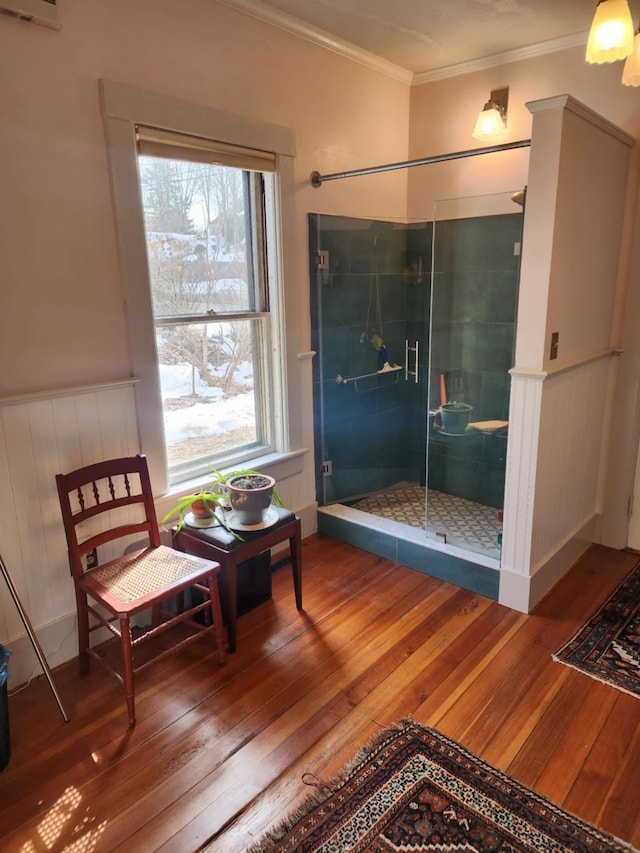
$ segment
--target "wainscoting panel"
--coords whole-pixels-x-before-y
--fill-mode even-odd
[[[559,548],[590,521],[599,510],[599,487],[603,432],[608,415],[605,406],[608,396],[609,364],[613,356],[609,355],[548,376],[544,384],[540,429],[531,565],[533,574]]]
[[[540,372],[512,372],[505,493],[502,562],[502,569],[520,575],[529,576],[534,506],[534,499],[543,384],[545,375]]]
[[[133,380],[100,386],[54,391],[0,400],[0,552],[45,653],[52,664],[69,657],[69,649],[75,650],[75,600],[70,574],[55,482],[55,474],[110,457],[132,455],[139,451]],[[11,650],[10,669],[13,685],[28,677],[35,660],[18,613],[4,581],[0,581],[0,642]],[[63,639],[67,646],[66,653],[60,649]]]
[[[601,507],[602,469],[608,418],[606,404],[615,372],[610,369],[616,353],[609,352],[553,373],[522,370],[512,370],[512,384],[505,503],[502,570],[505,575],[501,588],[500,602],[528,612],[565,572],[594,537]]]

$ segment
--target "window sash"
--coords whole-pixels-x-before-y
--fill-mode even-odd
[[[203,473],[210,473],[209,462],[218,467],[234,466],[244,458],[271,446],[273,441],[271,421],[268,402],[270,395],[266,382],[269,369],[264,357],[268,350],[269,332],[267,317],[250,316],[243,321],[244,328],[235,329],[240,337],[233,336],[231,328],[235,322],[226,319],[204,322],[199,321],[183,328],[189,329],[192,325],[197,334],[206,333],[210,346],[215,347],[215,340],[231,339],[237,344],[242,337],[249,335],[252,372],[246,391],[251,393],[252,403],[242,394],[230,398],[231,406],[240,403],[239,419],[237,424],[224,426],[214,434],[200,436],[200,447],[196,453],[190,453],[188,440],[181,439],[185,426],[184,421],[176,420],[176,412],[165,412],[165,434],[167,457],[172,480],[176,482]],[[195,412],[194,436],[198,437],[200,416]],[[229,373],[228,378],[234,382],[241,378]],[[189,407],[186,411],[187,421],[194,411]],[[170,384],[172,380],[171,375],[166,375]],[[184,383],[184,376],[177,381]]]
[[[206,310],[183,313],[160,313],[153,299],[153,323],[188,322],[195,320],[205,321],[213,317],[222,317],[240,316],[253,312],[257,314],[270,312],[270,305],[268,275],[268,244],[266,222],[265,178],[273,181],[271,175],[243,170],[242,176],[245,220],[246,250],[247,304],[238,310],[226,309],[222,306],[213,310],[211,314]],[[154,287],[151,270],[149,270],[149,283],[152,292]],[[139,151],[139,156],[151,156],[144,155]]]

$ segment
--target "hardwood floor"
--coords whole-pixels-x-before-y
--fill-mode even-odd
[[[43,677],[9,698],[13,758],[0,776],[0,849],[22,853],[112,851],[242,851],[310,793],[301,778],[307,771],[325,779],[334,775],[380,728],[406,716],[436,728],[573,813],[640,847],[640,701],[551,660],[551,655],[602,602],[635,564],[638,556],[594,545],[530,617],[518,614],[484,598],[318,534],[303,542],[304,612],[296,611],[289,567],[273,575],[273,598],[238,620],[238,650],[221,669],[208,645],[196,645],[138,678],[136,729],[129,731],[121,687],[98,670],[80,680],[72,663],[56,670],[56,683],[72,719],[65,724]]]

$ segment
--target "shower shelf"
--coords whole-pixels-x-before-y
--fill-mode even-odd
[[[358,381],[386,375],[393,373],[395,381],[383,387],[391,387],[398,383],[398,374],[405,368],[394,364],[394,366],[389,366],[377,371],[352,377],[344,377],[338,374],[335,381],[339,384],[343,384],[354,383],[356,393],[364,393],[368,391],[379,389],[381,386],[374,385],[361,391],[359,390],[357,385]]]

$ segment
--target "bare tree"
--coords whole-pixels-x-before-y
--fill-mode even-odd
[[[143,180],[143,199],[148,230],[153,231],[183,234],[195,234],[195,227],[191,217],[191,212],[197,187],[197,164],[154,157],[141,157],[140,161]]]
[[[158,337],[159,357],[164,364],[193,364],[205,382],[230,390],[239,365],[244,361],[251,361],[251,335],[248,322],[230,323],[223,315],[248,308],[248,291],[246,253],[245,177],[241,169],[148,157],[143,157],[141,163],[149,261],[155,316],[168,318],[186,316],[208,318],[205,322],[164,327]],[[244,289],[218,285],[221,279],[244,281]],[[222,377],[211,368],[225,368]],[[192,380],[192,394],[197,389]]]

